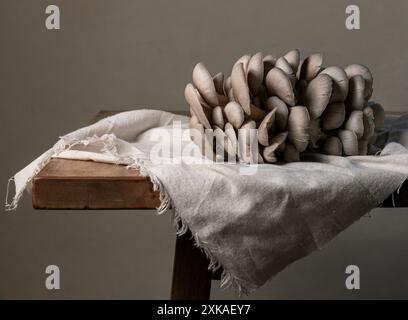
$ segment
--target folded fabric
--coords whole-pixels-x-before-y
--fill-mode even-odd
[[[126,165],[140,170],[141,174],[149,176],[161,196],[160,214],[172,208],[174,215],[174,221],[180,235],[190,229],[197,245],[206,253],[210,261],[209,269],[223,268],[221,287],[233,285],[241,292],[246,293],[260,286],[291,263],[319,248],[366,213],[379,205],[408,178],[408,115],[390,120],[385,128],[379,135],[382,151],[370,156],[335,157],[312,153],[305,154],[301,162],[275,165],[267,164],[250,165],[213,162],[202,158],[197,147],[191,142],[188,127],[188,118],[157,110],[136,110],[122,113],[103,119],[96,123],[63,136],[54,146],[14,176],[16,195],[6,209],[15,209],[24,190],[30,186],[31,178],[53,157],[99,161]]]

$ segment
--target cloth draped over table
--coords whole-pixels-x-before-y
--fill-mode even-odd
[[[223,268],[221,287],[235,286],[239,292],[246,293],[260,286],[294,261],[320,248],[339,233],[372,209],[379,205],[408,178],[408,115],[387,119],[385,127],[379,132],[378,145],[382,150],[375,155],[342,157],[308,153],[303,156],[304,161],[278,165],[264,164],[254,165],[219,163],[206,160],[201,162],[191,161],[200,157],[197,153],[198,149],[189,139],[188,124],[189,118],[162,111],[144,109],[125,112],[103,119],[96,123],[63,136],[53,147],[11,178],[15,183],[16,193],[11,203],[5,203],[8,210],[16,209],[19,200],[25,189],[29,189],[31,180],[52,157],[98,161],[126,165],[130,168],[139,169],[142,175],[150,176],[155,189],[160,191],[161,205],[157,212],[162,213],[171,209],[174,214],[174,221],[180,235],[190,229],[197,246],[203,250],[210,260],[209,269]],[[186,154],[179,154],[163,147],[159,153],[151,153],[160,140],[166,147],[166,137],[176,134],[180,136],[182,149],[193,151]],[[176,122],[181,125],[181,129],[175,126]]]

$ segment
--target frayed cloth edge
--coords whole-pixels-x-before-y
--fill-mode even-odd
[[[193,233],[188,224],[174,207],[170,197],[160,180],[153,174],[149,171],[143,160],[135,160],[132,164],[128,164],[127,167],[133,169],[137,169],[142,177],[149,177],[153,185],[154,191],[158,191],[159,193],[161,205],[156,209],[158,214],[160,215],[168,211],[173,208],[172,215],[173,225],[176,231],[176,236],[181,236],[185,234],[190,230],[192,235],[191,237],[195,246],[201,250],[209,261],[208,270],[215,273],[219,268],[223,269],[221,276],[220,286],[223,290],[231,287],[235,288],[239,296],[247,295],[257,289],[258,287],[239,278],[222,266],[214,254],[215,249],[211,247],[208,243],[199,238],[198,233]]]
[[[15,193],[11,202],[9,204],[8,200],[10,193],[10,184],[15,181],[15,175],[8,179],[5,205],[6,211],[15,211],[22,196],[27,187],[27,185],[31,183],[33,178],[46,166],[52,157],[57,155],[63,151],[69,150],[74,146],[80,144],[85,145],[97,141],[104,143],[101,151],[116,158],[116,163],[124,165],[129,169],[137,169],[142,177],[149,177],[153,185],[153,190],[159,192],[160,206],[156,208],[157,214],[161,215],[169,211],[173,207],[171,199],[168,193],[158,177],[149,170],[144,160],[133,157],[122,157],[118,154],[114,140],[115,134],[106,134],[102,136],[93,136],[81,140],[68,136],[60,137],[60,139],[50,150],[50,155],[44,158],[36,167],[33,173],[27,180],[25,185],[20,191]],[[194,245],[202,251],[209,261],[208,270],[214,272],[221,268],[223,269],[221,276],[220,288],[225,289],[234,287],[240,296],[249,294],[258,288],[258,287],[236,276],[222,265],[215,256],[211,247],[208,243],[204,241],[195,233],[191,232]],[[187,222],[181,216],[175,208],[173,211],[173,224],[176,230],[176,235],[181,236],[187,233],[190,229]]]

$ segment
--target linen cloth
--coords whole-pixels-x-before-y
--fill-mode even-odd
[[[14,176],[16,193],[11,203],[6,205],[8,210],[16,209],[19,200],[26,188],[30,188],[31,178],[53,157],[87,160],[123,164],[140,170],[141,174],[149,176],[155,188],[160,191],[161,203],[158,212],[173,211],[175,224],[180,234],[190,230],[197,246],[203,250],[210,260],[209,269],[223,268],[221,287],[234,285],[240,293],[246,293],[260,286],[291,263],[321,247],[339,233],[372,209],[379,205],[408,178],[408,114],[399,118],[388,119],[384,128],[379,134],[377,155],[341,157],[309,153],[303,155],[302,162],[283,164],[264,164],[254,165],[219,163],[207,160],[199,163],[192,161],[201,157],[196,146],[191,142],[188,127],[189,118],[162,111],[144,109],[117,114],[63,136],[54,146]],[[162,141],[162,147],[172,143],[165,139],[171,135],[178,135],[181,140],[181,148],[192,152],[185,154],[174,152],[175,147],[155,153],[150,152]],[[180,130],[173,124],[181,124]]]

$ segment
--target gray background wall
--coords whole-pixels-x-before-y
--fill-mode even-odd
[[[404,0],[394,1],[314,1],[276,0],[254,1],[176,0],[104,1],[100,0],[74,1],[0,0],[0,67],[1,147],[0,198],[5,199],[5,185],[8,178],[53,144],[57,137],[84,124],[100,109],[121,110],[139,106],[153,106],[168,110],[184,110],[183,88],[190,78],[193,65],[202,59],[212,72],[228,72],[233,61],[243,54],[260,50],[278,55],[292,48],[301,48],[304,54],[316,51],[324,52],[326,65],[359,62],[370,66],[375,78],[374,98],[390,111],[407,111],[407,58],[408,2]],[[112,211],[56,211],[38,212],[31,208],[30,197],[26,196],[16,213],[0,213],[0,298],[167,298],[169,293],[175,236],[168,216],[158,216],[148,212]],[[407,235],[408,213],[405,209],[376,209],[372,218],[363,218],[320,251],[292,265],[249,298],[406,298],[408,294],[406,271],[408,267]],[[361,268],[362,286],[360,292],[351,292],[344,289],[344,269],[349,264],[356,264]],[[44,286],[44,268],[51,263],[61,267],[61,291],[47,291]],[[350,3],[359,4],[361,11],[361,31],[348,31],[344,26],[345,8]],[[61,31],[49,31],[44,28],[45,6],[56,3],[61,9]],[[235,298],[234,292],[218,290],[218,283],[213,283],[212,298]]]

